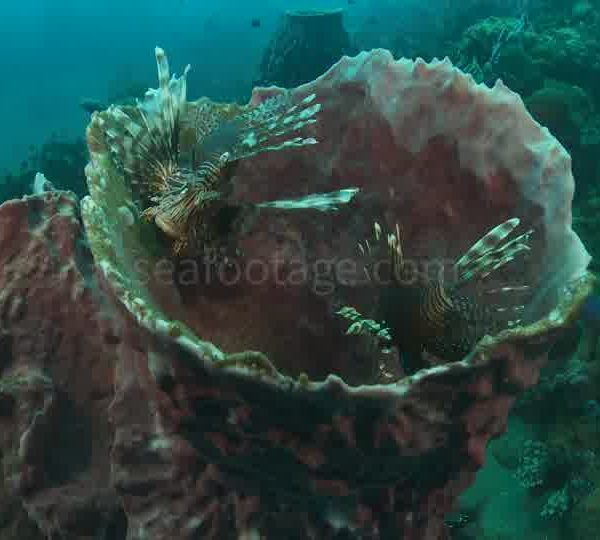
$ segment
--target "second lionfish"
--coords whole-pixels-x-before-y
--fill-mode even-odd
[[[171,241],[176,254],[194,254],[227,247],[249,206],[230,202],[234,169],[241,160],[263,153],[317,144],[316,138],[296,135],[305,127],[315,123],[321,107],[313,93],[294,103],[289,92],[269,99],[252,109],[234,104],[219,104],[206,99],[191,103],[186,101],[186,79],[189,65],[181,77],[171,77],[167,59],[163,49],[155,48],[160,88],[148,90],[143,100],[132,111],[113,106],[109,109],[119,122],[118,128],[108,131],[111,149],[118,159],[142,208],[142,215],[157,226]],[[259,208],[335,210],[339,205],[349,202],[358,190],[351,189],[283,201],[271,201],[256,205],[251,210]]]
[[[489,276],[512,261],[518,256],[529,250],[530,230],[518,235],[512,234],[520,224],[519,218],[512,218],[493,228],[477,241],[452,265],[452,279],[446,281],[440,273],[436,279],[419,271],[404,255],[399,226],[393,232],[385,234],[378,223],[374,223],[374,238],[358,244],[362,255],[373,256],[379,248],[383,248],[388,262],[389,275],[382,280],[382,276],[374,276],[368,265],[364,268],[369,281],[380,289],[376,320],[365,318],[352,307],[343,308],[337,313],[352,323],[348,330],[349,334],[364,334],[374,337],[382,346],[396,346],[403,360],[403,369],[409,373],[427,365],[422,356],[429,355],[446,362],[457,361],[465,357],[484,335],[497,333],[501,328],[519,324],[523,306],[517,299],[529,290],[528,285],[506,285],[486,289],[485,283]],[[490,300],[495,295],[504,300],[509,299],[508,305],[493,304]],[[463,289],[474,285],[480,294],[466,294]]]

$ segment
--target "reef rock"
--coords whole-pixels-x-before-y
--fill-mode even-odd
[[[526,111],[520,98],[499,83],[492,89],[477,84],[447,62],[397,61],[381,50],[343,59],[317,80],[291,91],[295,103],[314,93],[322,108],[319,120],[307,129],[320,143],[241,160],[234,174],[232,198],[247,204],[358,186],[362,195],[337,213],[262,211],[240,242],[244,256],[214,273],[198,272],[198,260],[175,258],[150,223],[145,223],[127,174],[114,150],[119,117],[140,114],[131,106],[94,114],[87,132],[91,159],[87,172],[90,193],[81,206],[96,272],[79,249],[80,232],[73,199],[56,192],[1,207],[0,271],[4,295],[0,334],[10,336],[10,362],[1,364],[3,381],[18,364],[42,372],[29,380],[36,392],[11,393],[3,456],[14,455],[29,437],[26,467],[17,479],[22,499],[42,528],[60,537],[83,537],[68,510],[82,517],[89,508],[77,506],[69,493],[100,502],[93,515],[103,517],[97,530],[112,530],[110,538],[124,538],[117,499],[127,517],[127,539],[350,538],[448,539],[444,518],[483,464],[487,442],[504,431],[510,407],[520,392],[534,384],[553,341],[573,322],[593,283],[585,271],[590,258],[570,226],[573,183],[568,153]],[[464,360],[422,370],[407,378],[397,369],[387,381],[380,378],[380,362],[393,367],[398,357],[364,352],[357,337],[348,335],[334,311],[343,304],[372,305],[375,292],[357,279],[355,243],[367,234],[375,220],[386,226],[400,225],[405,253],[417,261],[455,258],[491,227],[514,215],[535,232],[530,256],[509,270],[531,287],[519,324],[482,340]],[[64,476],[44,484],[44,454],[71,450],[69,438],[51,436],[69,423],[71,413],[93,426],[75,441],[87,445],[83,464],[80,458],[64,463]],[[148,126],[157,125],[174,97],[157,91],[147,96]],[[256,89],[251,105],[283,92],[282,88]],[[168,89],[185,89],[184,79],[173,78]],[[19,356],[20,346],[39,353]],[[57,407],[63,397],[72,408]],[[497,278],[500,289],[509,275]],[[282,273],[262,275],[274,267]]]

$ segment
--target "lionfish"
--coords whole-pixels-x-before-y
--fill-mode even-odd
[[[378,323],[371,319],[362,318],[354,308],[345,307],[337,313],[353,323],[347,331],[352,334],[367,334],[398,348],[402,358],[404,370],[409,373],[423,367],[423,352],[445,362],[458,361],[465,357],[483,336],[520,323],[523,304],[514,303],[510,306],[491,305],[485,298],[495,294],[506,295],[527,293],[529,285],[507,286],[485,289],[484,282],[492,273],[508,264],[520,254],[530,250],[529,240],[533,231],[529,230],[517,236],[511,235],[520,223],[519,218],[512,218],[493,228],[477,241],[453,265],[451,274],[454,278],[447,283],[442,275],[433,278],[420,274],[413,264],[408,264],[403,252],[399,226],[392,233],[384,234],[379,223],[374,224],[374,243],[367,240],[358,246],[362,255],[374,255],[376,246],[383,244],[389,263],[389,279],[382,287],[377,310],[382,322]],[[463,292],[468,284],[476,285],[481,295],[468,295]],[[364,268],[370,282],[377,285],[377,281],[369,268]]]
[[[304,127],[314,123],[321,107],[313,93],[294,104],[289,92],[269,99],[249,110],[235,105],[217,104],[205,99],[193,104],[186,101],[186,76],[191,66],[186,67],[183,76],[171,78],[167,57],[162,49],[155,48],[160,88],[148,90],[143,101],[138,100],[133,113],[112,105],[109,110],[118,121],[118,128],[108,131],[112,149],[119,159],[142,208],[142,216],[155,224],[173,242],[173,251],[177,254],[219,249],[229,241],[247,206],[230,203],[231,179],[236,166],[241,160],[263,153],[316,144],[316,138],[293,135]],[[254,206],[258,208],[300,209],[308,207],[323,211],[337,209],[338,205],[348,203],[358,190],[350,188],[331,193],[321,194],[319,201],[312,206],[307,198],[265,202]]]

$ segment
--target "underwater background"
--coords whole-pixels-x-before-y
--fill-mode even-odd
[[[254,85],[293,87],[316,79],[342,56],[377,48],[389,49],[395,58],[448,59],[479,82],[492,86],[498,78],[520,95],[531,115],[551,132],[571,155],[576,187],[573,209],[573,227],[590,253],[594,270],[600,253],[600,0],[430,0],[262,1],[138,0],[118,1],[30,0],[6,3],[0,23],[3,51],[0,152],[0,203],[31,193],[36,172],[41,172],[59,189],[73,190],[80,198],[88,193],[84,169],[89,158],[84,137],[91,114],[113,104],[129,105],[155,85],[156,69],[150,54],[157,45],[168,51],[170,63],[179,71],[189,62],[192,66],[187,79],[188,95],[226,102],[248,103]],[[479,472],[474,485],[461,496],[459,505],[447,518],[451,539],[496,540],[600,540],[600,302],[593,296],[579,320],[553,348],[537,385],[522,395],[511,412],[507,433],[490,443],[484,468]],[[332,32],[316,29],[314,42],[295,55],[292,45],[286,47],[285,11],[342,10],[343,27]],[[45,537],[12,505],[0,509],[0,540]]]

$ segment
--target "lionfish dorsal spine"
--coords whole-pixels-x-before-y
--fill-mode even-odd
[[[178,130],[178,125],[182,111],[185,106],[187,97],[187,75],[190,69],[188,64],[184,70],[183,76],[179,78],[171,77],[167,56],[162,48],[156,46],[155,51],[159,83],[159,108],[162,122],[158,125],[164,136],[177,136]]]

